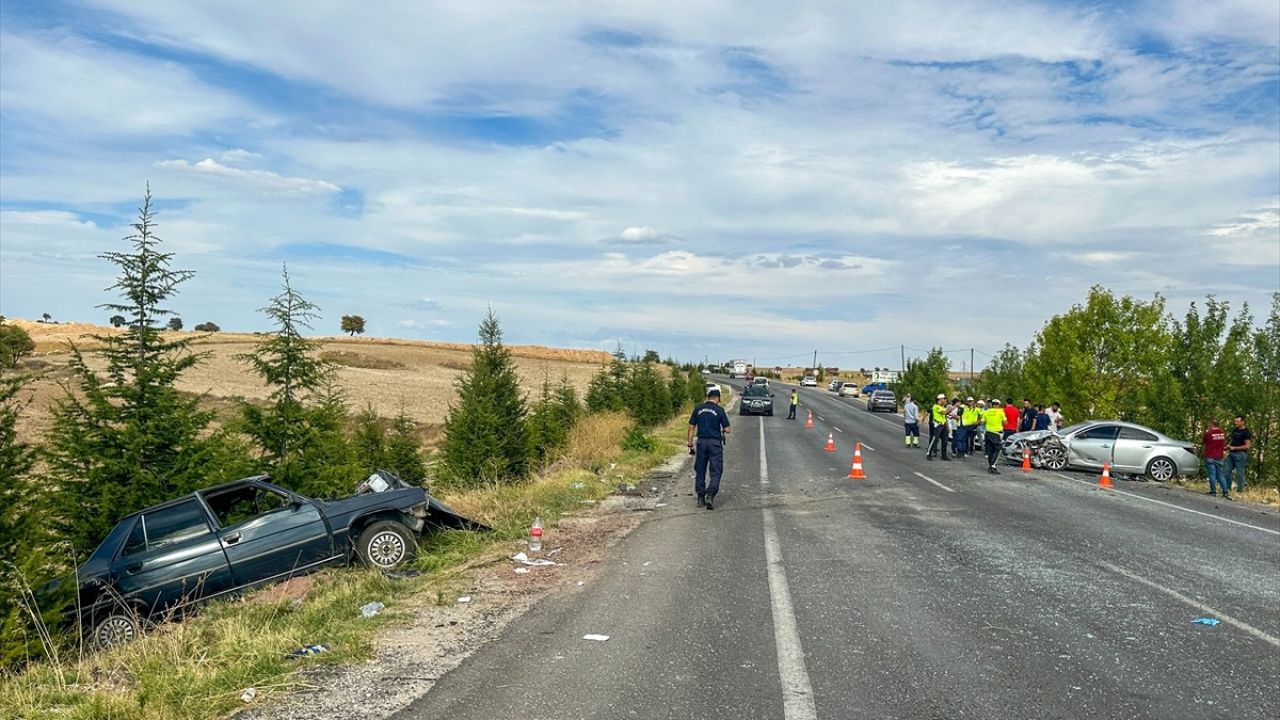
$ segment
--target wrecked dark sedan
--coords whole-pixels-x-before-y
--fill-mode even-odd
[[[210,488],[125,516],[78,570],[80,623],[97,647],[107,647],[132,640],[146,620],[173,613],[200,602],[314,570],[325,565],[358,562],[388,571],[410,561],[415,554],[418,538],[427,528],[488,529],[462,517],[430,497],[424,489],[406,484],[392,474],[379,470],[359,485],[354,496],[330,500],[311,499],[270,483],[265,474]]]

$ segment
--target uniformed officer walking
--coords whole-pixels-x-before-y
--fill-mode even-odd
[[[693,448],[696,434],[695,489],[698,505],[709,510],[714,509],[714,499],[718,491],[723,469],[723,456],[724,436],[730,432],[730,422],[727,414],[720,405],[721,393],[718,388],[712,388],[707,391],[706,401],[693,409],[689,422],[688,447]],[[705,483],[708,467],[710,471],[710,484]]]

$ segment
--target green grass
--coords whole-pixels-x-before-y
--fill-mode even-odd
[[[656,447],[650,452],[624,452],[619,448],[618,417],[586,417],[567,456],[577,460],[519,485],[494,486],[443,497],[451,507],[494,528],[492,533],[449,531],[426,537],[414,565],[425,572],[421,577],[396,581],[365,569],[333,569],[317,574],[315,584],[303,601],[262,602],[261,596],[211,604],[183,622],[167,624],[130,645],[108,652],[36,664],[19,674],[0,677],[0,718],[79,720],[200,720],[222,718],[244,705],[239,697],[248,686],[257,689],[255,704],[300,686],[295,671],[320,664],[340,664],[370,657],[378,627],[397,620],[397,612],[414,596],[445,603],[469,566],[498,559],[510,552],[512,541],[524,538],[535,515],[552,527],[562,512],[581,511],[588,501],[600,501],[620,484],[637,483],[649,470],[683,447],[686,419],[683,415],[649,433]],[[289,650],[318,643],[329,646],[329,652],[296,660],[285,659]],[[358,608],[375,599],[388,607],[375,618],[363,618]]]

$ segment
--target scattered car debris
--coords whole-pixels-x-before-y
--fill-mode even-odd
[[[561,547],[550,550],[550,551],[546,554],[548,558],[553,556],[562,551],[564,549]]]
[[[1192,621],[1193,623],[1198,624],[1209,626],[1217,626],[1220,622],[1218,619],[1210,617],[1201,617]]]
[[[555,565],[555,562],[544,558],[536,559],[530,559],[525,552],[521,551],[509,559],[519,563],[532,566],[544,566]]]
[[[531,570],[527,567],[522,566],[514,568],[514,572],[518,574],[528,574]]]
[[[386,606],[382,603],[377,601],[373,601],[361,607],[360,609],[362,616],[366,618],[376,616]]]
[[[655,507],[664,507],[668,505],[668,503],[662,502],[655,504]]]
[[[253,687],[249,687],[244,691],[240,697],[241,701],[247,704],[252,702],[256,696],[256,689]]]
[[[576,482],[571,485],[571,489],[585,489],[585,483],[581,482]]]
[[[598,641],[602,642],[610,639],[610,636],[606,635],[596,634],[587,634],[583,636],[584,640]]]
[[[411,568],[404,570],[388,570],[381,573],[386,577],[392,579],[409,579],[419,577],[423,575],[421,570]]]
[[[457,602],[460,604],[466,604],[471,602],[472,600],[471,596],[467,595],[468,596],[462,596],[458,598]]]
[[[310,646],[300,647],[284,655],[286,659],[296,659],[310,655],[315,655],[329,651],[328,647],[322,644],[315,644]]]

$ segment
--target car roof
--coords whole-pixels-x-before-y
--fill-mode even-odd
[[[269,482],[270,478],[265,474],[242,478],[231,482],[205,488],[201,488],[193,492],[182,495],[166,501],[145,507],[121,517],[118,523],[144,513],[158,510],[180,504],[194,498],[197,493],[203,494],[212,493],[237,486],[250,481],[256,481]]]

